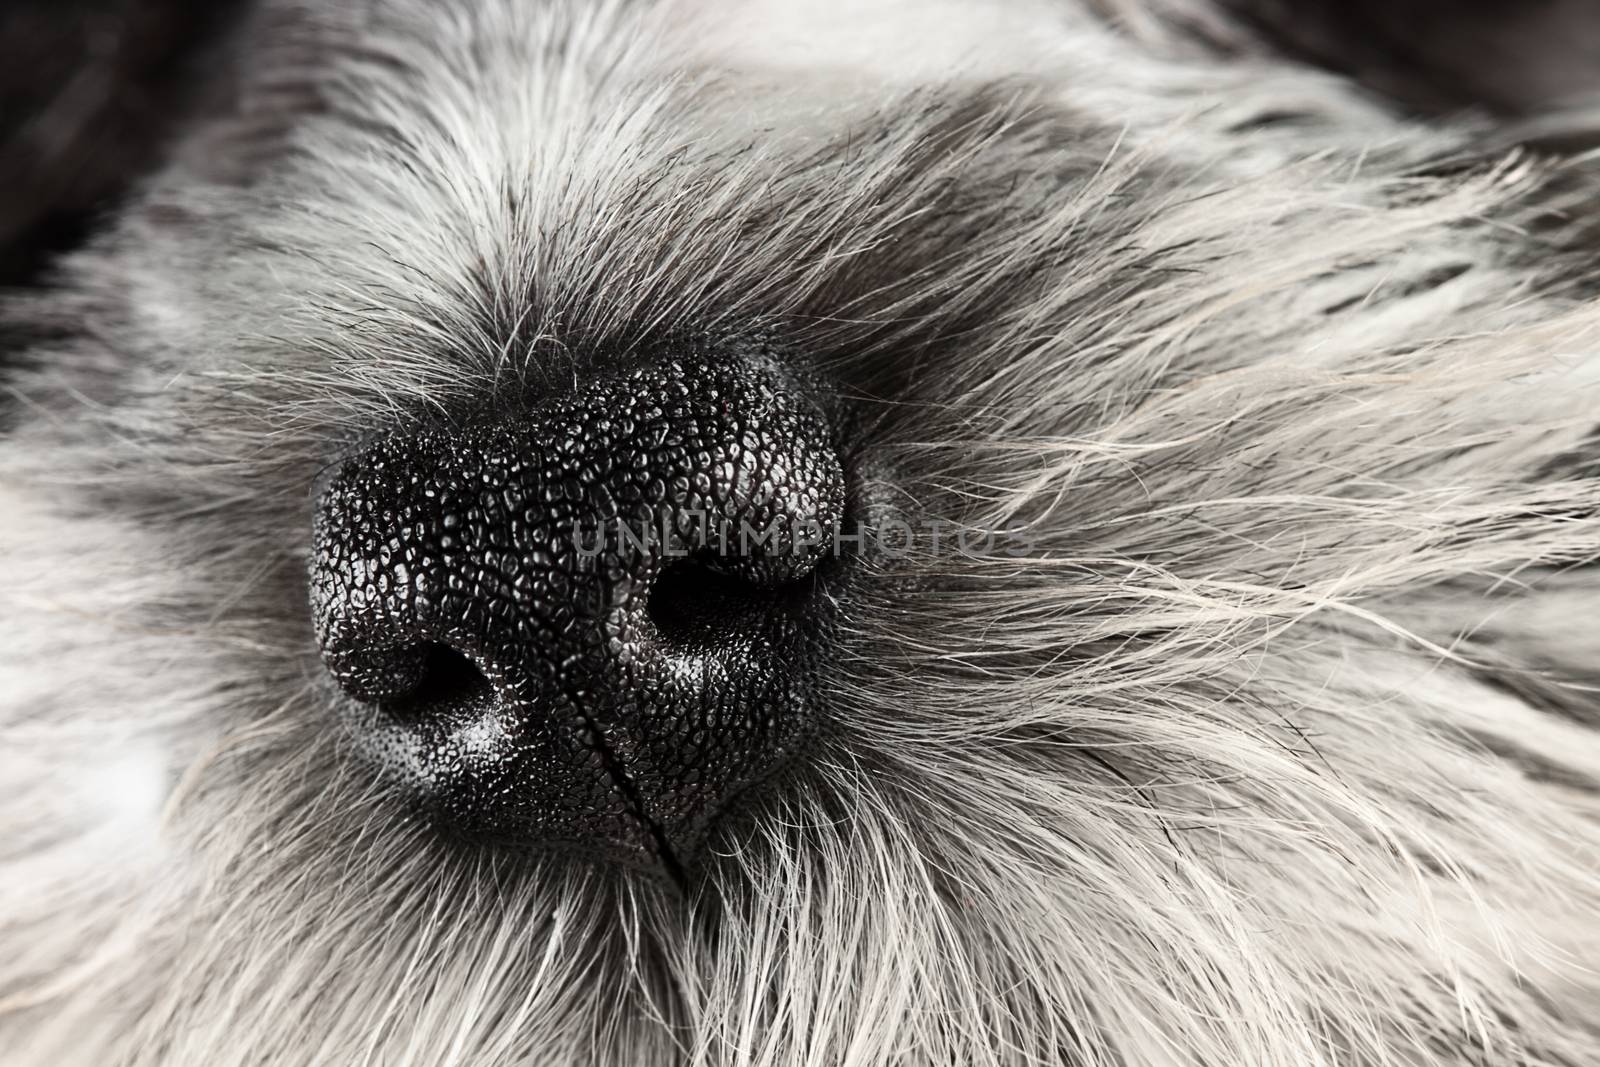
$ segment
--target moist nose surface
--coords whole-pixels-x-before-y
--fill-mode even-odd
[[[458,834],[508,843],[555,846],[634,863],[675,867],[690,860],[710,823],[733,797],[795,756],[816,726],[816,679],[828,656],[830,536],[844,518],[845,478],[829,419],[809,388],[764,358],[653,362],[519,411],[457,427],[418,430],[379,438],[342,465],[317,500],[310,585],[314,619],[324,662],[341,689],[339,712],[365,752],[385,774]]]

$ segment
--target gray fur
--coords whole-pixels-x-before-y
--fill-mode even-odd
[[[1313,71],[1177,55],[1062,3],[577,3],[273,0],[259,14],[240,87],[53,290],[7,303],[10,322],[37,340],[12,380],[16,420],[0,449],[0,780],[0,1039],[7,1064],[906,1064],[1583,1066],[1600,1060],[1600,637],[1595,419],[1600,315],[1580,226],[1597,190],[1584,163],[1478,155],[1476,133],[1410,124]],[[699,893],[545,858],[468,853],[436,840],[350,763],[319,699],[304,588],[310,484],[344,444],[371,428],[435,418],[562,380],[574,358],[618,358],[673,337],[757,333],[819,365],[870,413],[857,447],[883,511],[948,522],[945,538],[881,569],[872,598],[848,605],[848,660],[829,684],[836,739],[815,767],[730,830]],[[1025,532],[991,551],[953,548],[950,530]]]

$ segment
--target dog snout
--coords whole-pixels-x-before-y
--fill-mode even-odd
[[[322,659],[342,693],[335,699],[362,752],[457,835],[512,844],[554,846],[680,873],[732,797],[767,779],[808,745],[819,723],[818,678],[829,666],[832,599],[825,588],[843,564],[829,536],[845,519],[846,479],[832,418],[810,386],[769,359],[747,356],[657,359],[510,412],[378,437],[340,467],[316,500],[311,596]]]

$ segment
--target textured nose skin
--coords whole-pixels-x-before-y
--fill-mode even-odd
[[[707,827],[733,796],[771,773],[803,747],[816,726],[816,679],[828,659],[832,532],[843,520],[846,486],[830,419],[791,374],[761,356],[652,362],[494,419],[382,437],[343,464],[317,499],[311,584],[313,613],[325,664],[344,691],[338,705],[364,751],[453,831],[473,838],[560,847],[675,871],[690,860]]]

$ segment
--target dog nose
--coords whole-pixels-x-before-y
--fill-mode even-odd
[[[839,528],[845,515],[846,481],[832,419],[814,387],[766,356],[654,360],[516,410],[377,438],[337,469],[317,497],[310,585],[314,621],[324,663],[342,691],[335,701],[362,752],[451,831],[474,839],[569,849],[680,874],[731,799],[766,779],[805,748],[817,727],[818,677],[827,670]]]

